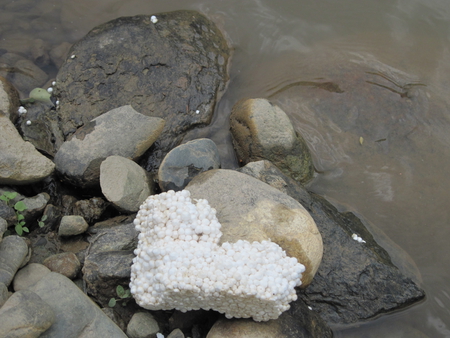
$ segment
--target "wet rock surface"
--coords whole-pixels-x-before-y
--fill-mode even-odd
[[[313,172],[313,166],[311,156],[307,146],[302,137],[296,133],[288,116],[277,106],[272,104],[267,99],[243,99],[235,104],[232,110],[230,118],[230,128],[233,139],[233,144],[236,150],[237,156],[240,162],[244,164],[255,161],[266,159],[274,163],[286,174],[298,181],[304,183],[312,178]]]
[[[143,114],[163,118],[167,122],[163,133],[155,146],[147,167],[158,166],[164,155],[180,142],[182,135],[191,128],[208,124],[221,91],[225,88],[229,50],[226,42],[221,33],[214,24],[196,11],[177,11],[157,14],[158,23],[152,23],[150,16],[123,17],[98,26],[72,47],[68,58],[61,68],[57,76],[58,90],[60,105],[59,117],[61,121],[61,129],[66,137],[96,117],[114,108],[127,104]]]
[[[409,276],[398,269],[392,262],[388,253],[381,247],[377,243],[360,219],[350,212],[341,213],[322,197],[309,192],[290,178],[285,175],[271,163],[262,161],[245,166],[241,171],[258,178],[284,192],[300,202],[310,213],[321,233],[324,245],[324,250],[322,262],[311,284],[299,294],[300,298],[330,324],[347,324],[369,319],[379,315],[406,307],[424,298],[426,294]],[[359,235],[366,243],[360,243],[352,238],[353,233]]]

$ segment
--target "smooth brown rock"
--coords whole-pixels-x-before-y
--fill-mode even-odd
[[[57,254],[49,257],[44,260],[43,265],[44,265],[54,272],[57,272],[73,280],[81,269],[81,265],[77,257],[74,253],[68,252],[64,252],[66,253]]]

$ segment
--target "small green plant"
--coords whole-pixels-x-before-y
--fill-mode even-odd
[[[45,222],[47,219],[47,215],[44,215],[39,219],[38,224],[40,228],[43,228],[45,226]]]
[[[120,285],[119,284],[116,288],[116,292],[119,299],[113,298],[111,298],[108,304],[109,307],[114,307],[117,303],[118,301],[122,301],[122,305],[125,306],[131,297],[131,293],[129,289],[125,289]]]
[[[24,219],[24,215],[21,213],[28,208],[26,206],[23,201],[18,201],[12,206],[14,209],[16,214],[17,220],[17,221],[15,225],[15,230],[18,235],[21,236],[23,235],[23,232],[29,232],[29,230],[25,225],[26,223]],[[10,202],[17,196],[17,192],[5,192],[0,196],[0,200],[4,201],[6,204],[10,206]]]

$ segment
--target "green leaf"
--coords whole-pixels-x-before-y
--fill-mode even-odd
[[[21,221],[17,223],[21,226],[22,226],[26,224],[26,222],[25,221]]]
[[[17,192],[4,192],[4,196],[6,196],[6,198],[10,200],[14,199],[17,195]]]
[[[40,220],[41,222],[45,222],[47,220],[48,216],[47,215],[43,215]]]
[[[24,219],[24,215],[20,214],[17,214],[17,218],[19,221]]]
[[[121,298],[130,298],[131,296],[131,292],[128,288],[125,292],[124,297]]]
[[[40,221],[39,220],[38,225],[40,228],[41,228],[45,226],[45,223]]]
[[[116,288],[116,292],[119,297],[122,298],[123,298],[124,294],[125,296],[125,291],[123,287],[120,285],[119,284]]]
[[[109,308],[110,307],[114,307],[116,304],[116,300],[115,298],[111,298],[108,303]]]
[[[15,229],[16,233],[20,236],[22,236],[23,232],[22,226],[20,224],[16,224]]]
[[[24,202],[23,201],[19,201],[14,205],[14,209],[18,211],[23,211],[27,209],[27,208]]]
[[[5,195],[1,195],[0,198],[0,200],[2,200],[6,202],[10,201],[9,200]]]
[[[34,88],[30,93],[29,95],[30,99],[34,99],[34,100],[42,102],[51,103],[50,96],[51,98],[51,94],[46,90],[42,88]]]
[[[22,227],[22,230],[25,232],[29,233],[29,229],[26,227]]]

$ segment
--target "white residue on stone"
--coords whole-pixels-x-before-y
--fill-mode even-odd
[[[73,54],[73,56],[72,54],[70,58],[73,59],[77,56]]]
[[[198,114],[201,112],[198,110],[197,109],[195,113]]]
[[[160,333],[156,333],[156,338],[164,338],[164,335]]]
[[[52,84],[52,86],[55,86],[56,85],[56,81],[53,81]]]
[[[356,234],[352,234],[352,239],[360,243],[366,243],[366,241],[361,238],[361,237]]]
[[[29,125],[27,126],[31,125],[31,121],[29,119],[26,123],[26,125]]]
[[[312,310],[312,307],[310,306],[307,307],[309,308],[307,309]]]
[[[18,110],[19,115],[22,115],[27,113],[27,110],[22,106],[20,106]]]
[[[152,17],[151,15],[151,22],[155,24],[158,22],[158,21],[157,17],[153,15]]]
[[[47,90],[49,94],[50,92],[50,95],[53,91],[53,88],[51,87],[50,86]]]

